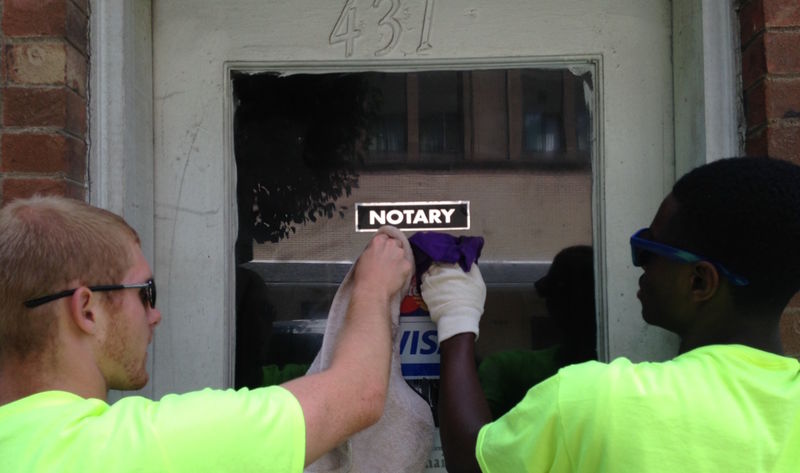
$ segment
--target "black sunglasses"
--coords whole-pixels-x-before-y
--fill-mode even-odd
[[[155,308],[156,300],[156,285],[152,278],[143,283],[93,286],[88,287],[89,290],[98,292],[119,290],[140,288],[139,294],[143,304],[148,305],[152,308]],[[34,308],[57,299],[70,296],[76,292],[77,288],[37,298],[28,300],[24,302],[25,307],[30,308]]]

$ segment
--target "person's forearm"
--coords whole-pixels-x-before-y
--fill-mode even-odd
[[[388,303],[370,295],[362,297],[354,290],[344,323],[328,369],[287,382],[283,384],[297,399],[302,407],[306,426],[306,441],[305,464],[308,465],[352,435],[378,421],[382,413],[387,393],[391,354],[389,309]]]
[[[331,363],[330,370],[338,375],[342,382],[347,384],[351,392],[356,426],[363,428],[377,421],[382,413],[388,388],[391,358],[391,323],[389,301],[377,294],[366,292],[354,287],[344,327],[334,352],[334,357]]]
[[[451,337],[441,343],[441,372],[439,400],[439,408],[440,430],[446,463],[449,473],[481,472],[474,453],[478,434],[482,426],[491,421],[491,413],[479,382],[475,364],[474,333],[464,333]]]
[[[342,326],[329,360],[321,361],[328,368],[283,384],[296,398],[302,408],[306,429],[306,466],[355,433],[377,422],[382,415],[387,396],[392,352],[390,303],[408,280],[412,267],[410,253],[402,247],[402,242],[379,231],[361,255],[351,274],[350,286],[346,288],[351,296]]]

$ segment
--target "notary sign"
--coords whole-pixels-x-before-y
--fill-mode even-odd
[[[361,232],[375,231],[383,225],[392,225],[401,230],[463,230],[470,229],[469,201],[444,201],[440,202],[411,202],[389,203],[356,203],[356,231]]]

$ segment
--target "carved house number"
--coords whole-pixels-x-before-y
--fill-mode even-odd
[[[388,38],[373,54],[378,57],[386,55],[394,49],[405,31],[403,23],[409,16],[407,10],[400,12],[403,0],[372,0],[370,6],[383,14],[377,22],[377,27],[382,31],[381,38]],[[352,56],[355,39],[361,36],[361,29],[366,25],[357,19],[357,6],[358,0],[347,0],[329,36],[329,44],[333,46],[343,42],[345,46],[345,57]],[[433,48],[430,42],[433,11],[435,0],[416,0],[424,3],[424,12],[421,24],[419,41],[415,52],[419,53]]]

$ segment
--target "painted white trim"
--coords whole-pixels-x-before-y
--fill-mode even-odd
[[[108,190],[119,186],[124,170],[122,155],[113,151],[123,149],[121,134],[115,133],[111,123],[124,118],[122,110],[121,64],[113,59],[124,54],[124,48],[121,35],[117,36],[109,33],[115,30],[119,31],[121,22],[121,2],[114,0],[91,0],[90,31],[90,95],[89,180],[90,190],[89,199],[93,204],[113,211],[121,212],[123,207],[121,202],[122,196]]]
[[[152,265],[154,252],[153,159],[153,127],[151,1],[133,0],[91,0],[90,32],[89,159],[89,202],[123,216],[139,235],[145,256]],[[154,388],[152,382],[136,394],[153,396]],[[155,356],[151,347],[148,359],[148,371],[152,373]],[[111,392],[110,400],[118,399],[122,394]]]
[[[703,0],[703,48],[704,56],[706,119],[706,162],[728,157],[740,156],[744,150],[744,126],[741,84],[741,61],[739,27],[734,1]]]
[[[225,273],[224,278],[224,308],[223,327],[227,334],[224,354],[227,358],[222,363],[227,368],[223,376],[226,387],[233,387],[235,383],[236,337],[236,267],[235,246],[238,234],[238,219],[234,138],[233,134],[234,124],[235,106],[233,102],[233,83],[231,79],[231,69],[227,63],[223,68],[224,112],[223,125],[223,147],[226,163],[223,167],[224,180],[223,189],[225,197],[225,209],[223,217],[225,227],[224,242],[224,248],[228,249],[223,265]]]
[[[153,252],[153,123],[151,10],[149,1],[121,0],[91,0],[90,131],[89,163],[90,203],[122,215],[140,234],[145,255],[152,258]]]
[[[738,45],[738,23],[733,0],[673,0],[673,72],[674,82],[676,178],[697,166],[721,158],[741,155],[743,151],[743,136],[741,128],[744,122],[741,101],[740,74],[740,55]]]

